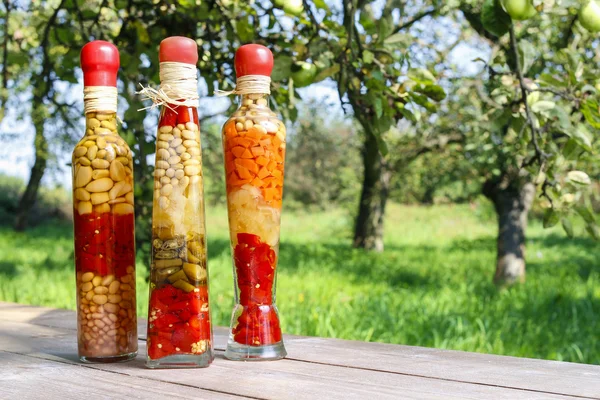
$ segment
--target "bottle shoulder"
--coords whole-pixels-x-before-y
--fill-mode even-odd
[[[242,130],[246,130],[253,125],[261,125],[265,128],[267,132],[285,131],[285,125],[281,119],[269,108],[265,106],[246,106],[242,105],[239,109],[234,112],[228,120],[227,123],[232,122],[236,127],[238,131]]]

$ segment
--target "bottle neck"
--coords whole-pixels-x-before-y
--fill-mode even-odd
[[[265,109],[269,109],[269,95],[261,93],[259,94],[248,94],[240,95],[239,98],[240,109],[242,110],[255,109],[259,109],[263,108]]]
[[[118,135],[117,128],[117,117],[116,112],[110,111],[95,111],[86,113],[86,136],[93,135]]]

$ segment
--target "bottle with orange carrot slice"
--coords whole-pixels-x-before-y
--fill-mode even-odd
[[[227,198],[231,245],[233,256],[236,305],[233,311],[229,339],[225,356],[232,360],[276,360],[285,357],[286,353],[283,343],[278,313],[275,303],[275,285],[278,254],[284,168],[286,128],[269,107],[268,98],[270,91],[270,76],[273,66],[272,52],[264,46],[249,44],[239,48],[235,56],[237,80],[236,88],[232,93],[240,95],[240,107],[224,125],[223,134]]]

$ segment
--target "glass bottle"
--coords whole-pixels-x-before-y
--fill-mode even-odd
[[[245,86],[241,84],[240,77],[257,76],[270,76],[273,65],[273,55],[266,47],[252,44],[243,46],[236,52],[235,63],[240,99],[240,107],[225,124],[223,130],[223,141],[230,236],[233,258],[235,302],[225,357],[232,360],[274,360],[284,358],[286,353],[283,343],[275,297],[276,271],[279,247],[280,220],[282,199],[286,131],[285,126],[268,105],[269,79],[264,84]]]
[[[94,41],[85,45],[81,52],[81,64],[84,76],[86,132],[75,148],[72,155],[75,253],[77,296],[78,344],[79,356],[82,361],[99,362],[125,361],[135,357],[138,349],[137,330],[134,219],[133,166],[131,150],[117,132],[116,108],[117,100],[116,82],[119,65],[119,54],[115,46],[105,41]]]
[[[208,281],[201,148],[198,116],[196,107],[168,104],[162,107],[158,127],[154,179],[154,192],[152,226],[152,248],[148,326],[148,351],[147,366],[151,368],[164,367],[207,367],[214,358],[208,294]],[[184,85],[197,92],[195,65],[198,58],[196,42],[191,39],[182,37],[170,37],[160,43],[160,53],[161,71],[166,61],[173,68],[173,63],[182,63],[194,66],[194,78]],[[168,86],[168,82],[162,81],[161,86]]]

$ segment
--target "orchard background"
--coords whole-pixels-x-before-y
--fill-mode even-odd
[[[596,339],[600,318],[598,198],[597,136],[600,125],[599,39],[600,7],[595,0],[305,1],[298,0],[212,1],[58,0],[37,2],[4,0],[0,9],[0,257],[0,300],[74,308],[69,154],[83,131],[82,75],[78,65],[81,46],[94,38],[112,41],[121,52],[119,113],[124,122],[119,131],[135,152],[139,315],[145,315],[153,159],[157,109],[145,110],[137,89],[158,83],[158,45],[165,36],[180,35],[197,39],[199,55],[203,153],[207,203],[212,305],[218,325],[227,325],[232,302],[230,252],[228,248],[220,128],[226,116],[236,108],[235,101],[213,97],[215,89],[229,90],[234,86],[233,55],[238,46],[252,42],[267,45],[275,55],[271,104],[289,126],[278,300],[285,332],[594,363],[600,363],[600,343]]]

